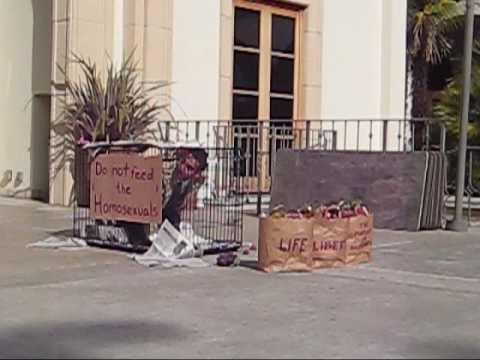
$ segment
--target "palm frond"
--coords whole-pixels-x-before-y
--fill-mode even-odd
[[[409,13],[409,53],[414,57],[422,57],[427,63],[434,64],[440,63],[451,51],[452,45],[448,35],[461,24],[461,9],[458,3],[454,0],[422,0],[424,1],[415,1]]]

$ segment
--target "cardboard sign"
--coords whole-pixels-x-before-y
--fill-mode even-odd
[[[372,257],[373,229],[373,215],[368,216],[358,216],[350,218],[329,220],[321,218],[307,219],[271,218],[262,218],[260,222],[258,256],[258,268],[266,272],[307,271],[318,269],[340,267],[359,264],[371,261]]]
[[[349,226],[349,219],[342,219],[330,220],[319,217],[316,217],[315,220],[313,234],[313,265],[314,269],[330,268],[335,267],[341,267],[345,264]]]
[[[160,156],[150,157],[144,157],[138,154],[114,153],[98,155],[91,164],[90,197],[90,208],[91,214],[95,219],[120,220],[139,223],[161,223],[162,219],[162,161]]]
[[[373,222],[374,224],[373,216],[358,216],[350,219],[349,234],[347,244],[347,253],[346,262],[349,266],[371,261],[372,259],[373,233]]]
[[[312,270],[312,251],[313,221],[308,219],[275,219],[270,217],[260,219],[260,227],[258,255],[258,267],[265,272],[275,272],[296,271],[303,272]]]

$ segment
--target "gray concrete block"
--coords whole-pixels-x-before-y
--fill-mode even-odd
[[[378,228],[415,231],[419,229],[419,220],[421,209],[422,194],[427,166],[427,154],[422,152],[414,153],[370,153],[302,151],[282,150],[277,155],[277,160],[272,183],[272,207],[282,204],[289,208],[297,208],[307,204],[336,202],[342,199],[362,199],[375,215],[375,226]]]

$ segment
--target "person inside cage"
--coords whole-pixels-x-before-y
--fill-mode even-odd
[[[204,149],[198,148],[179,148],[176,152],[176,166],[169,180],[164,178],[163,190],[164,188],[162,221],[168,220],[175,228],[179,229],[181,220],[181,211],[187,207],[187,203],[191,202],[193,204],[195,201],[195,194],[205,181],[204,171],[207,167],[207,162],[208,154]]]

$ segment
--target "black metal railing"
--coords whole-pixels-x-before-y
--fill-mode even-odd
[[[478,171],[480,168],[480,146],[467,146],[467,174],[466,179],[465,190],[464,194],[467,198],[467,220],[471,226],[472,220],[473,199],[480,197],[480,175]]]
[[[466,168],[463,204],[463,208],[466,213],[469,224],[472,225],[473,211],[480,211],[480,146],[471,145],[467,147]],[[448,197],[447,206],[452,209],[455,205],[455,196],[458,154],[458,147],[454,146],[445,152],[449,162],[448,183],[446,193]]]
[[[247,119],[243,120],[182,120],[159,122],[158,127],[159,141],[166,143],[197,142],[206,148],[215,147],[233,147],[243,154],[241,163],[235,175],[244,179],[244,193],[256,194],[257,212],[261,209],[262,195],[269,194],[271,183],[271,175],[275,165],[277,151],[284,148],[302,150],[378,152],[405,152],[430,150],[445,151],[446,147],[447,132],[443,122],[435,119],[365,119],[279,120],[271,120],[263,121]]]
[[[285,137],[291,139],[303,139],[298,144],[307,149],[363,151],[410,151],[427,149],[432,146],[439,147],[445,146],[446,130],[442,121],[435,119],[365,119],[303,120],[288,121],[284,120],[273,120],[261,121],[244,119],[246,120],[180,120],[159,122],[158,127],[159,140],[166,142],[200,142],[207,147],[220,147],[233,144],[234,138],[242,138],[251,141],[268,136]]]

